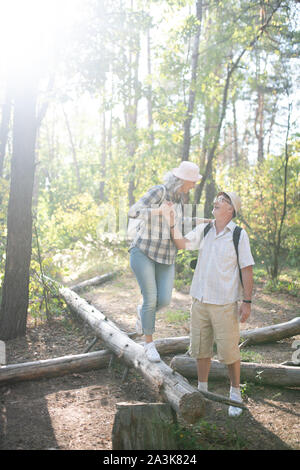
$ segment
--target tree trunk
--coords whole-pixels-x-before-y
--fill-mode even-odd
[[[86,280],[79,283],[70,287],[73,291],[77,292],[88,287],[96,286],[108,281],[114,278],[116,274],[116,272],[112,272]]]
[[[175,433],[177,422],[176,416],[170,405],[163,403],[140,403],[136,404],[128,403],[118,403],[112,431],[112,450],[174,450],[178,449],[178,444]]]
[[[283,323],[255,329],[251,330],[243,330],[240,332],[240,336],[243,341],[247,341],[247,345],[263,343],[274,342],[278,341],[285,338],[295,336],[300,334],[300,317],[296,317],[288,322]]]
[[[150,83],[148,87],[147,94],[147,100],[148,122],[148,127],[150,134],[151,149],[153,150],[154,144],[154,140],[153,119],[153,104],[152,99],[153,101],[152,92],[152,77],[151,56],[151,46],[150,27],[147,31],[147,70]]]
[[[35,147],[37,123],[36,118],[36,108],[37,84],[35,78],[23,76],[22,88],[15,91],[14,96],[13,150],[11,169],[11,182],[7,221],[7,238],[5,275],[3,284],[0,320],[0,338],[4,340],[12,339],[25,334],[26,328],[28,301],[29,271],[31,256],[32,230],[32,200],[35,164]]]
[[[262,364],[241,362],[241,380],[250,381],[259,384],[263,384],[284,387],[300,387],[300,370],[298,366],[292,367],[275,364]],[[175,356],[171,362],[171,367],[184,376],[190,378],[197,378],[197,367],[196,360],[187,356]],[[226,365],[212,359],[211,366],[209,375],[209,379],[216,380],[223,380],[228,377],[228,369]]]
[[[34,380],[47,377],[56,377],[79,372],[92,370],[108,366],[112,353],[106,350],[104,351],[97,351],[89,353],[75,355],[71,355],[50,359],[16,364],[8,365],[0,367],[0,385],[8,383],[13,383],[21,381]]]
[[[191,137],[191,125],[194,111],[194,107],[196,94],[196,84],[198,63],[199,51],[199,46],[201,30],[202,22],[202,0],[196,0],[196,15],[198,23],[193,45],[192,56],[191,78],[189,94],[188,106],[186,116],[184,123],[184,136],[182,153],[181,160],[189,160],[190,145]]]
[[[232,76],[238,67],[241,60],[245,53],[253,47],[264,33],[272,19],[275,13],[280,7],[281,2],[278,1],[269,16],[264,22],[256,35],[247,47],[245,47],[234,61],[227,64],[227,69],[221,107],[220,114],[214,139],[209,151],[207,161],[206,167],[203,173],[203,176],[197,188],[197,199],[195,199],[196,204],[200,201],[206,180],[210,174],[212,166],[212,162],[215,156],[215,153],[219,142],[220,134],[224,118],[226,114],[228,95],[229,90]]]
[[[274,342],[300,334],[300,317],[296,317],[288,322],[250,330],[241,330],[240,335],[241,341],[246,342],[247,340],[247,345],[260,344]],[[162,354],[168,355],[169,354],[177,354],[180,352],[185,352],[189,349],[190,341],[190,336],[183,336],[181,337],[173,337],[155,340],[155,344],[158,351]]]
[[[217,187],[215,181],[215,171],[212,169],[209,174],[209,176],[207,179],[205,189],[205,198],[204,213],[204,217],[207,218],[211,218],[212,216],[213,202],[216,195],[217,189]]]
[[[277,279],[279,272],[279,257],[281,249],[281,243],[282,231],[284,222],[287,212],[287,196],[288,174],[288,168],[290,153],[289,155],[288,144],[290,129],[290,122],[292,109],[292,105],[290,101],[288,108],[288,118],[286,135],[285,142],[285,148],[284,171],[284,175],[283,198],[284,198],[283,205],[282,214],[281,214],[279,227],[277,232],[275,235],[275,242],[273,250],[273,261],[274,259],[273,265],[271,268],[271,273],[272,279]]]
[[[240,160],[238,150],[238,127],[237,123],[236,104],[236,96],[234,96],[233,99],[232,103],[233,113],[233,136],[234,142],[233,140],[234,158],[235,166],[238,166],[240,162]]]
[[[70,142],[71,150],[73,158],[74,165],[76,177],[77,184],[77,188],[79,193],[81,192],[81,183],[80,172],[75,144],[73,138],[72,132],[67,114],[65,111],[63,104],[62,105],[63,114],[64,116],[68,133]]]
[[[164,400],[168,401],[176,412],[186,421],[191,423],[195,422],[204,415],[206,402],[202,395],[183,378],[178,374],[174,374],[174,371],[162,361],[158,363],[153,363],[149,362],[144,353],[143,347],[133,341],[124,333],[120,331],[118,327],[94,307],[90,305],[71,290],[66,288],[60,288],[59,292],[70,308],[89,324],[96,333],[106,344],[108,348],[112,351],[128,365],[134,367],[140,371],[148,382],[159,391]]]
[[[261,164],[264,160],[264,94],[262,91],[258,91],[258,102],[255,123],[255,134],[258,144],[257,161]]]
[[[4,160],[6,152],[6,148],[8,137],[9,129],[9,125],[11,113],[11,94],[8,88],[7,89],[5,97],[5,101],[2,106],[2,115],[0,131],[0,178],[2,178],[3,174]]]
[[[101,153],[101,170],[100,168],[101,177],[99,193],[99,198],[102,203],[104,200],[104,189],[105,185],[106,167],[107,154],[106,135],[106,109],[105,88],[105,84],[104,87],[103,93],[102,114],[102,132]]]
[[[136,150],[138,145],[137,136],[137,126],[138,104],[140,99],[139,82],[140,42],[140,36],[135,38],[136,43],[134,48],[129,50],[129,96],[127,104],[125,107],[125,120],[128,137],[127,138],[128,158],[131,163],[129,171],[128,200],[130,206],[132,206],[135,202],[134,192],[136,187],[136,177],[135,173],[136,169],[135,158]],[[133,73],[133,76],[130,74]]]

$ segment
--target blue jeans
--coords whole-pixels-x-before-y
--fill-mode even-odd
[[[156,311],[168,305],[171,299],[175,272],[175,264],[169,265],[156,262],[143,253],[139,248],[133,247],[130,251],[130,265],[136,277],[142,293],[143,299],[143,303],[141,311],[141,319],[143,331],[145,335],[152,335],[155,330],[155,323]]]

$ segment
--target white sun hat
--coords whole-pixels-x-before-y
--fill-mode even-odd
[[[191,162],[187,161],[182,161],[179,166],[178,168],[174,168],[172,171],[173,175],[183,180],[188,181],[195,182],[199,181],[202,177],[202,176],[199,172],[199,167],[195,164]]]

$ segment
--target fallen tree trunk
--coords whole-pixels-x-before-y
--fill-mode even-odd
[[[112,272],[99,276],[97,276],[77,284],[70,287],[73,291],[77,292],[85,288],[94,286],[102,284],[112,279],[116,276],[117,272]]]
[[[262,364],[241,362],[241,380],[251,381],[258,384],[263,384],[284,387],[300,387],[300,371],[299,367],[294,367],[284,366],[277,364]],[[197,378],[197,368],[195,359],[187,356],[177,356],[172,359],[170,366],[182,375],[186,377],[193,378]],[[223,380],[224,378],[228,378],[228,370],[227,366],[215,360],[212,360],[209,378],[213,380]]]
[[[240,332],[240,336],[243,341],[245,341],[245,345],[258,344],[260,343],[275,342],[285,338],[295,336],[300,334],[300,317],[295,317],[295,318],[287,322],[255,329],[251,330],[243,330]]]
[[[241,341],[243,341],[243,346],[262,343],[275,342],[285,338],[295,336],[300,334],[300,317],[296,317],[288,322],[250,330],[241,330],[240,335]],[[190,339],[188,335],[181,337],[173,337],[155,341],[157,348],[161,347],[160,353],[164,354],[184,352],[189,348]]]
[[[8,365],[0,367],[0,384],[22,381],[38,379],[46,377],[52,377],[65,375],[78,372],[87,371],[99,368],[106,367],[109,363],[112,353],[108,350],[102,350],[89,353],[87,352],[82,354],[65,356],[44,360],[22,363]],[[167,338],[155,341],[158,351],[162,354],[169,354],[185,352],[185,348],[186,340],[180,342],[181,338]],[[97,342],[94,339],[93,343]]]
[[[109,363],[112,353],[106,350],[104,351],[98,351],[86,354],[72,355],[50,359],[31,362],[8,365],[0,367],[0,385],[8,383],[30,380],[38,379],[46,377],[54,377],[74,373],[91,370],[107,366]]]
[[[194,423],[205,414],[205,410],[207,401],[199,391],[190,385],[186,379],[173,370],[162,361],[158,363],[152,363],[147,359],[142,346],[134,342],[113,323],[98,310],[94,307],[90,305],[71,290],[67,288],[60,288],[59,292],[71,310],[76,313],[89,324],[99,337],[105,342],[107,346],[117,357],[122,359],[128,366],[133,366],[140,371],[143,375],[160,393],[164,400],[168,401],[174,410],[188,423]]]
[[[190,342],[190,338],[187,336],[184,336],[180,337],[173,337],[158,339],[154,341],[157,349],[160,354],[163,355],[184,353],[188,350]]]

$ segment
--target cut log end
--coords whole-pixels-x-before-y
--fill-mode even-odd
[[[199,419],[205,416],[206,412],[206,405],[207,407],[206,401],[198,391],[193,393],[186,394],[180,399],[179,406],[179,414],[187,423],[192,424],[196,423]]]

